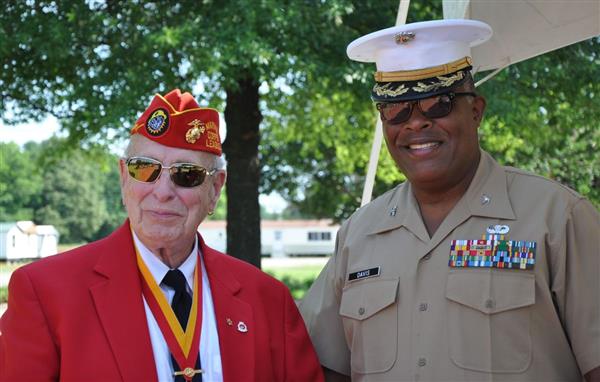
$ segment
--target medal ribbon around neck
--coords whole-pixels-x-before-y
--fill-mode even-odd
[[[154,317],[158,324],[170,351],[173,356],[182,370],[189,368],[194,369],[195,363],[198,356],[202,322],[202,305],[200,269],[201,265],[199,253],[194,273],[194,283],[192,305],[186,329],[183,331],[180,324],[166,298],[163,292],[158,285],[144,262],[136,246],[136,255],[138,267],[141,275],[142,287],[143,295]],[[187,381],[191,381],[193,377],[183,376]]]

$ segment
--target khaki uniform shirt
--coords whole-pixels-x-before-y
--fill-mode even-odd
[[[480,163],[470,187],[431,238],[427,232],[409,182],[402,184],[357,211],[341,228],[338,234],[335,253],[299,306],[322,364],[330,369],[352,376],[353,381],[576,381],[600,364],[600,218],[597,210],[583,197],[556,182],[517,169],[499,166],[487,153],[482,152]],[[481,239],[489,226],[508,226],[507,240],[536,242],[535,262],[530,269],[504,269],[497,267],[450,267],[449,263],[452,241]]]

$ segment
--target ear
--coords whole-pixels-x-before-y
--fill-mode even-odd
[[[487,103],[485,98],[479,95],[474,98],[474,99],[471,105],[472,107],[472,111],[473,119],[476,123],[476,124],[478,128],[483,118]]]
[[[124,190],[125,180],[128,175],[127,172],[127,167],[125,162],[124,159],[120,158],[119,161],[120,184],[121,197],[122,205],[125,206]]]
[[[128,175],[127,171],[127,167],[124,159],[122,158],[119,159],[119,163],[120,181],[121,189],[123,189],[125,182],[126,179]]]

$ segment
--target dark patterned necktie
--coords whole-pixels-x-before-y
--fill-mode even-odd
[[[192,304],[192,298],[187,291],[185,277],[181,271],[177,269],[173,270],[169,270],[164,278],[163,277],[162,283],[174,289],[175,293],[171,305],[172,309],[176,316],[184,332],[185,331]],[[171,359],[175,371],[181,370],[181,369],[172,355],[171,354]],[[200,373],[197,373],[192,380],[194,382],[198,382],[202,381],[202,377]],[[175,382],[184,382],[185,380],[183,376],[177,376],[173,378]],[[200,357],[199,354],[194,367],[196,369],[200,369]]]

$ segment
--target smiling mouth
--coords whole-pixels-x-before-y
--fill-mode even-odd
[[[412,144],[411,144],[407,146],[406,147],[411,150],[423,150],[432,149],[438,147],[442,143],[438,142],[426,142],[428,143]]]

